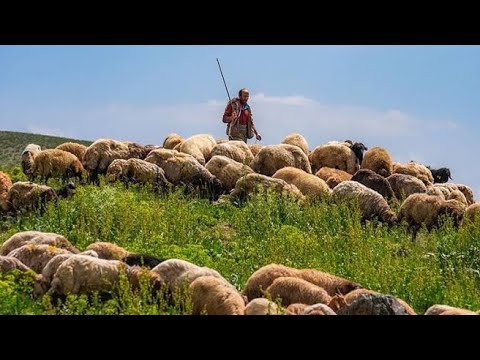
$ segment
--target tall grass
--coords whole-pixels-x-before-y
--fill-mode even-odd
[[[216,269],[239,289],[243,288],[248,277],[261,266],[271,263],[278,263],[299,268],[314,268],[348,278],[368,288],[405,299],[420,314],[433,304],[439,303],[476,310],[480,308],[480,223],[466,223],[457,231],[448,220],[440,229],[429,234],[424,229],[419,233],[417,241],[413,242],[404,225],[391,228],[374,221],[361,226],[358,208],[349,204],[335,205],[327,201],[313,204],[292,202],[272,194],[255,195],[240,208],[229,203],[213,204],[203,199],[186,197],[179,191],[163,196],[154,195],[148,188],[135,187],[125,190],[122,185],[80,186],[73,197],[48,206],[42,217],[38,213],[29,214],[3,225],[4,230],[0,235],[0,243],[18,231],[33,230],[55,232],[65,236],[81,250],[96,241],[111,241],[131,251],[145,253],[164,258],[179,258]],[[32,301],[31,306],[36,312],[53,313],[180,313],[184,310],[165,307],[155,302],[133,297],[131,301],[126,294],[105,302],[84,297],[72,297],[60,307],[53,306],[50,302]],[[1,313],[9,313],[10,308],[0,307]],[[0,292],[0,305],[6,295]]]

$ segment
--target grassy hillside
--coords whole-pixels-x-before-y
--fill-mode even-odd
[[[390,229],[380,224],[371,223],[361,226],[359,212],[351,206],[338,206],[327,202],[314,205],[294,203],[275,196],[257,197],[239,208],[228,203],[214,205],[205,200],[184,197],[178,193],[160,197],[145,188],[132,187],[128,191],[120,185],[103,187],[85,186],[80,188],[73,198],[50,205],[44,215],[31,214],[12,222],[2,223],[0,230],[0,244],[17,231],[37,230],[62,234],[80,249],[85,249],[89,244],[98,240],[111,241],[131,251],[145,253],[164,258],[180,258],[215,269],[239,289],[243,288],[248,277],[261,266],[271,263],[279,263],[298,268],[314,268],[348,278],[370,289],[400,297],[413,306],[420,314],[433,304],[446,304],[476,310],[480,309],[480,253],[479,248],[480,224],[466,224],[459,230],[454,230],[449,222],[443,228],[430,234],[422,230],[417,241],[413,243],[404,226]],[[146,295],[134,295],[125,290],[119,296],[107,301],[72,296],[61,306],[53,306],[50,299],[31,300],[31,280],[4,276],[0,280],[0,314],[44,313],[79,314],[128,314],[189,313],[188,308],[179,310],[154,301]]]
[[[42,149],[54,148],[59,145],[65,142],[75,142],[89,146],[93,141],[78,140],[53,136],[42,135],[7,131],[0,131],[0,169],[5,168],[9,168],[20,165],[21,158],[21,154],[26,145],[33,143],[41,146]]]

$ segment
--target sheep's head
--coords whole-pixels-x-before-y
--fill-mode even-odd
[[[453,226],[458,227],[462,222],[464,214],[464,205],[462,204],[458,201],[453,199],[454,200],[448,200],[443,203],[440,209],[439,213],[439,217],[443,216],[447,216],[451,217],[453,221]]]
[[[362,163],[363,159],[363,152],[369,149],[362,143],[357,142],[352,145],[351,149],[355,154],[358,159],[360,164]]]
[[[347,294],[352,291],[363,288],[360,284],[351,282],[352,281],[346,281],[341,285],[337,287],[337,294],[341,294],[343,295]]]

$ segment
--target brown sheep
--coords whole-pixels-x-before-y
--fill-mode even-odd
[[[168,181],[174,185],[179,185],[183,184],[189,186],[198,187],[203,195],[207,196],[214,200],[220,194],[224,191],[224,187],[219,179],[213,175],[192,156],[188,154],[183,153],[173,150],[159,149],[151,152],[145,160],[145,161],[153,163],[157,165],[165,171],[165,176]]]
[[[444,200],[446,199],[446,196],[444,195],[444,191],[449,192],[446,189],[442,190],[439,188],[432,185],[429,185],[425,188],[427,189],[426,194],[439,197],[440,198]]]
[[[128,160],[120,159],[116,159],[109,165],[106,176],[108,182],[123,181],[126,186],[130,183],[144,184],[149,184],[153,185],[156,191],[165,190],[168,186],[170,184],[166,178],[164,170],[157,165],[140,159],[133,158]]]
[[[358,182],[352,181],[345,181],[336,186],[333,190],[332,198],[338,201],[357,201],[359,205],[362,222],[376,218],[381,221],[386,223],[389,225],[393,225],[396,221],[396,216],[389,206],[386,200],[377,192]]]
[[[326,144],[317,146],[309,155],[309,159],[311,164],[312,170],[315,173],[323,167],[328,167],[342,170],[353,175],[359,170],[361,162],[363,158],[363,151],[367,149],[362,143],[355,143],[351,148],[342,144]]]
[[[193,307],[192,313],[195,315],[199,315],[205,310],[208,315],[243,315],[245,311],[245,302],[241,295],[234,289],[228,286],[220,279],[210,276],[204,276],[198,278],[190,284],[189,290]]]
[[[308,156],[310,152],[309,148],[308,143],[304,137],[300,134],[296,133],[293,133],[288,135],[283,139],[282,144],[288,144],[297,146]]]
[[[202,268],[187,261],[179,259],[169,259],[152,268],[152,271],[160,275],[169,289],[172,294],[178,288],[179,278],[189,271],[198,270]]]
[[[184,138],[179,135],[175,133],[168,134],[164,141],[162,146],[166,149],[172,149],[184,141]]]
[[[251,193],[255,193],[260,188],[267,192],[272,191],[285,196],[290,196],[298,200],[303,200],[306,198],[295,185],[289,184],[283,180],[274,178],[267,176],[253,173],[242,177],[237,181],[234,189],[230,194],[233,200],[238,200],[240,203],[246,200]]]
[[[398,163],[393,163],[392,170],[392,174],[401,174],[410,175],[415,177],[419,179],[426,185],[433,184],[433,177],[431,172],[426,166],[419,164],[415,162],[404,163],[406,164]]]
[[[75,185],[69,183],[63,186],[61,189],[55,190],[48,186],[44,185],[40,185],[30,182],[16,182],[10,189],[7,195],[7,207],[9,212],[15,213],[39,209],[43,212],[48,201],[56,201],[62,197],[66,198],[75,193]]]
[[[304,315],[305,310],[308,306],[309,305],[297,303],[291,303],[286,309],[287,315]]]
[[[54,246],[48,245],[38,245],[34,243],[30,243],[14,250],[10,252],[8,256],[16,258],[28,267],[37,273],[41,273],[43,269],[52,258],[58,255],[63,254],[69,254],[70,252],[64,249],[58,248]]]
[[[21,165],[23,173],[27,176],[30,181],[32,181],[33,180],[32,175],[32,169],[35,157],[41,152],[41,147],[38,145],[34,144],[30,144],[26,146],[21,155]]]
[[[391,174],[387,179],[397,199],[403,199],[414,193],[426,193],[427,189],[424,183],[419,179],[411,175],[399,174]]]
[[[401,206],[399,211],[398,218],[399,223],[405,219],[406,220],[413,235],[413,239],[415,239],[418,232],[422,225],[425,225],[428,231],[439,226],[442,216],[448,216],[452,217],[454,226],[458,227],[463,219],[464,209],[462,205],[457,200],[443,200],[438,197],[425,194],[413,194],[408,197]]]
[[[327,198],[331,195],[332,191],[326,183],[325,181],[314,175],[293,167],[286,167],[277,171],[272,177],[278,179],[284,180],[289,184],[296,186],[305,196],[314,200],[319,200]]]
[[[465,209],[468,205],[468,204],[464,194],[459,190],[453,190],[449,193],[451,194],[445,199],[448,200],[456,200],[460,203],[464,205]]]
[[[316,176],[322,179],[327,182],[328,179],[334,177],[332,178],[337,178],[340,180],[338,183],[345,181],[351,180],[352,176],[353,175],[341,170],[328,167],[323,167],[315,173],[315,177]]]
[[[147,269],[143,268],[139,266],[127,267],[127,275],[129,283],[133,291],[138,291],[141,287],[142,281],[145,277],[152,288],[154,293],[161,289],[165,288],[165,283],[163,279],[162,279],[160,275]]]
[[[263,147],[262,145],[258,144],[248,144],[249,149],[251,150],[252,154],[254,157],[260,152]]]
[[[85,250],[91,250],[95,251],[100,259],[113,260],[118,260],[122,259],[130,254],[130,252],[115,244],[108,242],[96,242],[89,245]]]
[[[324,304],[318,303],[319,304],[314,304],[306,307],[303,314],[306,315],[336,315],[336,314],[329,306]]]
[[[393,163],[392,159],[390,155],[386,149],[379,147],[373,147],[366,152],[362,161],[361,166],[362,169],[369,169],[385,178],[391,175],[392,171]]]
[[[14,270],[18,270],[24,272],[31,271],[31,269],[18,259],[14,257],[8,256],[0,256],[0,274],[2,273],[6,273]]]
[[[205,134],[198,134],[190,137],[181,143],[179,150],[180,152],[192,155],[201,165],[205,165],[211,157],[211,153],[214,147],[217,145],[215,139],[211,135]]]
[[[47,245],[65,249],[72,253],[79,253],[79,250],[74,247],[66,238],[59,234],[42,232],[36,231],[25,231],[23,232],[19,232],[13,235],[7,240],[3,244],[0,248],[0,255],[6,256],[12,251],[23,246],[28,244]]]
[[[85,171],[79,159],[74,155],[66,151],[55,149],[48,149],[40,152],[35,158],[32,170],[32,177],[34,178],[39,177],[47,183],[50,177],[61,178],[66,181],[72,177],[76,177],[81,182]]]
[[[278,307],[277,304],[265,298],[258,298],[254,299],[248,303],[245,309],[245,315],[278,315],[282,313],[281,308]]]
[[[461,184],[456,184],[458,189],[459,190],[463,193],[467,201],[467,204],[470,205],[474,203],[475,202],[474,197],[473,191],[469,186]]]
[[[210,173],[219,179],[223,186],[226,191],[230,191],[235,187],[236,183],[241,177],[254,172],[249,166],[245,165],[225,156],[214,155],[208,162],[205,167]]]
[[[9,176],[3,172],[0,171],[0,213],[3,209],[3,211],[7,211],[8,209],[7,201],[8,193],[13,184]]]
[[[102,174],[105,175],[109,165],[116,159],[124,159],[126,160],[132,158],[145,159],[148,149],[138,144],[130,142],[124,142],[108,139],[98,139],[88,147],[84,155],[83,164],[89,175],[88,180],[98,185],[99,183],[98,175]]]
[[[127,265],[120,261],[114,260],[108,260],[96,258],[88,256],[77,255],[69,258],[60,264],[52,280],[50,289],[48,293],[55,295],[82,294],[96,291],[101,292],[112,291],[119,281],[121,271],[126,271]]]
[[[274,301],[281,297],[282,306],[287,306],[294,303],[300,303],[308,305],[318,304],[316,303],[328,304],[331,300],[331,298],[327,292],[322,288],[302,279],[295,277],[281,277],[275,279],[272,284],[268,287],[266,291]]]
[[[87,146],[80,144],[71,142],[67,142],[57,146],[55,149],[62,150],[70,153],[76,156],[82,163],[83,159],[83,158],[87,148]]]
[[[478,314],[474,312],[469,310],[453,307],[452,306],[435,304],[428,308],[424,314],[425,315],[476,315]]]
[[[369,169],[361,169],[351,177],[351,181],[356,181],[377,192],[381,195],[388,200],[395,198],[394,193],[390,184],[384,177],[373,171]]]
[[[254,158],[254,157],[248,145],[242,141],[229,141],[224,143],[215,145],[211,152],[211,157],[216,156],[214,155],[224,156],[242,164],[249,165]]]
[[[470,221],[473,222],[480,212],[480,203],[474,203],[467,207],[465,211],[464,217]]]
[[[336,295],[337,293],[346,294],[353,290],[360,288],[360,285],[346,279],[333,275],[313,269],[297,269],[277,264],[270,264],[262,267],[253,273],[247,281],[244,292],[248,299],[252,299],[262,297],[262,291],[265,291],[273,282],[276,278],[283,277],[296,277],[305,280],[326,290],[329,295],[332,296]]]
[[[250,168],[257,173],[268,176],[272,176],[277,171],[282,168],[290,166],[304,170],[308,173],[312,173],[310,163],[307,156],[298,146],[286,144],[281,144],[277,145],[270,145],[263,147],[250,164]]]

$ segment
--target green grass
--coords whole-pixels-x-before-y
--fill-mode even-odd
[[[453,229],[451,223],[446,222],[442,228],[429,234],[424,230],[420,231],[417,242],[413,243],[404,226],[391,228],[374,222],[361,226],[358,210],[353,206],[331,204],[327,202],[315,204],[298,204],[273,195],[255,197],[239,208],[227,203],[213,205],[206,200],[183,197],[179,191],[160,198],[146,188],[101,185],[102,187],[86,186],[80,187],[74,197],[49,206],[43,216],[36,214],[26,215],[12,223],[3,223],[0,232],[0,244],[18,231],[37,230],[62,234],[82,250],[95,241],[111,241],[131,251],[145,253],[164,258],[178,258],[215,269],[239,289],[243,288],[248,277],[261,266],[271,263],[278,263],[299,268],[314,268],[353,280],[364,287],[399,297],[410,303],[419,314],[434,304],[446,304],[474,310],[480,309],[480,224],[467,223],[459,230]],[[84,297],[70,297],[68,301],[60,306],[53,306],[49,300],[35,301],[28,298],[28,291],[16,289],[9,281],[7,288],[15,290],[7,292],[0,289],[0,313],[129,314],[188,313],[188,311],[169,307],[142,296],[125,291],[119,296],[105,302]],[[25,307],[7,306],[13,294],[23,300]]]
[[[74,142],[89,146],[93,141],[78,140],[67,138],[52,136],[34,134],[8,131],[0,131],[0,171],[10,170],[15,166],[20,165],[22,152],[27,145],[33,143],[41,146],[42,149],[49,149],[54,148],[59,145],[66,142]]]

